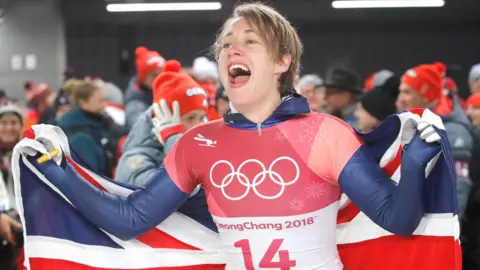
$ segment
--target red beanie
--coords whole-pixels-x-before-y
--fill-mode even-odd
[[[438,68],[435,64],[431,65],[425,64],[413,68],[407,71],[401,78],[401,82],[406,84],[412,88],[426,98],[431,102],[437,100],[442,94],[443,87],[441,74]]]
[[[24,88],[26,92],[26,98],[27,102],[34,102],[38,101],[40,97],[45,96],[43,95],[49,93],[52,91],[48,84],[44,83],[37,84],[29,81],[24,84]]]
[[[164,98],[172,111],[171,103],[172,104],[174,100],[179,102],[181,113],[180,111],[181,116],[194,110],[207,110],[208,106],[207,97],[206,93],[195,80],[186,74],[181,73],[181,64],[175,60],[170,60],[165,63],[164,70],[155,80],[152,87],[153,89],[153,99],[155,103]]]
[[[138,80],[142,84],[149,74],[155,70],[163,68],[165,62],[165,58],[161,57],[159,53],[155,51],[150,51],[144,47],[137,47],[135,52],[136,58],[136,64]]]
[[[453,92],[457,92],[458,87],[457,86],[455,82],[452,78],[448,77],[446,77],[445,80],[444,87],[449,90]]]
[[[446,75],[447,67],[441,62],[436,62],[432,65],[435,65],[437,69],[440,73],[442,78],[446,77]]]
[[[468,105],[472,105],[472,106],[480,108],[480,93],[474,93],[476,94],[472,94],[466,101],[467,106]]]

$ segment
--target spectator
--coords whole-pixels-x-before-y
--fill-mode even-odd
[[[111,176],[116,162],[116,153],[118,141],[123,134],[117,129],[113,122],[105,113],[106,99],[104,89],[97,84],[90,82],[81,82],[74,87],[72,93],[72,101],[75,105],[72,110],[63,115],[57,123],[67,135],[74,150],[80,154],[90,166],[94,170],[104,175]]]
[[[106,110],[107,115],[109,115],[116,124],[121,127],[125,127],[126,119],[125,109],[123,105],[123,92],[114,84],[110,82],[106,82],[104,85],[105,93],[107,101]]]
[[[218,114],[223,116],[228,111],[229,107],[229,99],[223,86],[221,86],[217,91],[215,99],[215,108]]]
[[[16,205],[14,192],[13,179],[11,168],[11,159],[14,146],[19,142],[23,131],[23,110],[14,103],[6,105],[0,107],[0,165],[1,175],[3,180],[0,184],[0,211],[16,209]]]
[[[384,69],[381,70],[371,74],[365,81],[364,86],[364,91],[368,91],[373,89],[373,88],[382,86],[386,81],[387,80],[395,74],[392,71]]]
[[[356,109],[355,114],[358,120],[358,129],[362,132],[370,132],[380,125],[386,117],[396,113],[395,101],[397,97],[399,89],[400,81],[398,77],[393,76],[388,79],[382,84],[371,89],[363,95]]]
[[[156,134],[152,133],[154,129],[152,108],[151,107],[142,114],[130,132],[124,146],[122,155],[120,159],[116,173],[116,180],[122,182],[138,186],[144,185],[146,180],[151,176],[162,163],[164,157],[173,146],[176,141],[184,131],[172,135],[163,142],[159,141]],[[154,99],[156,103],[165,98],[171,108],[173,101],[179,101],[181,122],[185,131],[203,122],[206,114],[207,106],[207,93],[189,76],[180,72],[180,65],[176,60],[171,60],[166,63],[164,72],[157,77],[154,86]]]
[[[457,177],[457,190],[460,216],[462,215],[466,205],[471,187],[471,183],[468,173],[468,165],[471,158],[473,147],[473,140],[471,134],[471,123],[455,97],[453,97],[453,110],[451,114],[447,115],[441,115],[447,134],[450,143],[452,147],[455,162]],[[400,92],[396,102],[397,110],[406,110],[414,108],[426,108],[433,109],[436,105],[438,100],[442,97],[443,85],[443,80],[441,72],[435,64],[425,64],[413,68],[407,71],[401,78]]]
[[[126,126],[128,130],[131,128],[137,119],[152,103],[153,98],[152,93],[152,84],[154,80],[163,69],[163,66],[165,62],[164,58],[156,51],[150,51],[144,47],[138,47],[135,52],[136,58],[136,64],[137,74],[130,81],[125,93]]]
[[[50,86],[45,83],[36,84],[32,82],[28,82],[24,85],[26,92],[26,97],[29,107],[26,118],[25,127],[23,128],[27,129],[31,126],[40,123],[51,116],[51,112],[49,109],[53,106],[55,95],[51,89]]]
[[[326,88],[326,111],[331,114],[340,118],[350,125],[356,128],[357,126],[357,120],[354,114],[358,100],[363,91],[361,88],[361,81],[359,76],[351,70],[346,68],[332,68],[327,73],[324,84]]]
[[[314,74],[309,74],[311,75],[306,75],[301,77],[298,82],[297,87],[297,92],[302,95],[306,98],[309,104],[311,110],[317,112],[323,112],[325,104],[325,88],[323,83],[323,79],[318,76]]]
[[[479,93],[480,91],[480,64],[473,65],[469,73],[468,81],[471,93]]]
[[[461,231],[462,235],[463,264],[464,270],[475,270],[480,269],[480,187],[480,167],[478,166],[480,163],[480,92],[472,94],[466,101],[467,108],[466,112],[472,122],[472,135],[474,139],[474,148],[471,161],[469,167],[469,172],[472,183],[471,194],[466,209]]]
[[[217,90],[220,86],[219,81],[219,77],[217,65],[214,61],[211,61],[205,57],[199,57],[194,60],[191,72],[192,72],[192,76],[207,93],[209,106],[207,115],[210,120],[214,120],[222,117],[222,115],[217,113],[215,103]]]

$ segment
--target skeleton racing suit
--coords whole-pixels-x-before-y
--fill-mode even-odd
[[[426,164],[441,150],[439,145],[426,143],[417,136],[402,155],[401,180],[397,185],[386,176],[352,128],[340,120],[332,116],[310,112],[306,100],[295,93],[283,98],[282,103],[268,119],[260,124],[252,123],[238,113],[231,112],[222,120],[213,121],[197,127],[184,134],[167,156],[164,163],[145,186],[126,197],[117,197],[107,193],[78,178],[68,163],[63,169],[52,162],[35,165],[93,224],[122,239],[129,239],[146,232],[160,223],[183,204],[197,185],[201,182],[206,193],[209,210],[218,228],[223,248],[226,254],[226,269],[343,269],[338,257],[335,237],[337,212],[341,190],[371,219],[380,226],[395,234],[408,236],[412,234],[424,214],[422,196]]]

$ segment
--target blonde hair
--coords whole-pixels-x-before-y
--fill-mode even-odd
[[[69,95],[71,95],[72,92],[74,87],[79,83],[83,81],[81,80],[80,80],[72,78],[73,79],[69,79],[66,81],[65,82],[62,87],[62,91],[63,91]]]
[[[295,74],[299,68],[303,48],[297,33],[288,20],[279,13],[272,7],[259,3],[240,4],[235,8],[232,15],[227,19],[220,30],[212,49],[214,54],[217,59],[222,48],[221,40],[226,34],[227,27],[236,19],[242,17],[246,19],[255,32],[263,38],[266,44],[268,50],[274,60],[280,62],[285,54],[291,54],[291,63],[289,69],[279,77],[279,90],[282,95],[290,93],[294,88]]]
[[[91,98],[94,93],[102,89],[100,86],[94,83],[85,81],[79,81],[72,89],[71,96],[72,102],[75,104],[79,104],[80,101],[87,101]]]

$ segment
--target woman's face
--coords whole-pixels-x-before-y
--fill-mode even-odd
[[[14,143],[18,141],[21,137],[23,126],[21,121],[18,115],[11,113],[9,114],[5,114],[1,117],[0,118],[0,141],[4,143]]]
[[[81,101],[79,102],[79,106],[84,110],[93,113],[100,114],[105,114],[105,109],[107,102],[103,89],[98,89],[100,90],[95,91],[90,98],[86,101]]]
[[[206,118],[206,114],[204,110],[194,110],[184,114],[181,118],[181,122],[184,127],[185,131],[186,131],[201,123],[205,122]]]

